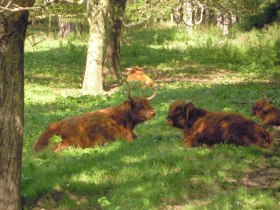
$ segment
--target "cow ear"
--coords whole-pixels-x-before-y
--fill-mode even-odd
[[[137,71],[135,70],[137,69],[133,68],[129,70],[129,74],[133,74]]]

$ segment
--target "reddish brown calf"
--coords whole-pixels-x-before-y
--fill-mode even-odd
[[[262,122],[263,125],[271,125],[280,126],[280,108],[273,106],[267,99],[263,99],[258,101],[252,106],[252,114],[260,118]]]
[[[183,143],[191,147],[197,147],[204,144],[209,146],[220,143],[226,143],[246,146],[255,145],[262,147],[269,147],[273,144],[271,136],[263,127],[253,121],[248,119],[241,115],[235,113],[223,112],[211,112],[195,107],[192,102],[187,102],[184,100],[177,100],[170,105],[167,118],[167,123],[171,126],[183,129],[184,135]]]
[[[129,73],[126,79],[127,82],[131,82],[140,81],[142,85],[142,87],[155,87],[155,84],[153,80],[147,75],[143,72],[143,68],[138,67],[134,67],[132,68],[127,68],[125,69],[129,71]]]
[[[137,97],[130,97],[130,88],[128,91],[128,99],[116,107],[99,110],[64,119],[60,121],[50,124],[35,143],[34,148],[35,151],[39,151],[48,146],[49,139],[54,135],[61,135],[62,141],[54,149],[55,153],[72,145],[84,148],[87,147],[93,147],[96,145],[100,145],[119,139],[124,139],[128,141],[132,141],[137,137],[133,132],[134,127],[138,124],[151,119],[155,116],[155,110],[151,107],[150,102],[156,95],[157,91],[149,98]]]

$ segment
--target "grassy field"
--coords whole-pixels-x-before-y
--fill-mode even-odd
[[[54,137],[48,149],[38,153],[32,152],[32,145],[47,125],[52,122],[72,115],[117,105],[126,99],[126,87],[120,87],[114,94],[98,96],[82,96],[80,92],[85,66],[87,43],[86,38],[71,36],[66,39],[46,39],[42,36],[36,36],[37,41],[44,40],[34,47],[27,38],[25,58],[25,133],[23,153],[22,190],[25,209],[39,208],[50,209],[260,209],[280,209],[280,150],[278,145],[269,150],[255,147],[241,147],[229,145],[219,145],[209,148],[186,148],[181,142],[183,136],[180,130],[167,126],[165,122],[168,107],[172,100],[180,98],[193,99],[196,105],[212,111],[232,111],[241,113],[257,121],[250,113],[250,106],[246,104],[236,104],[231,101],[258,100],[263,92],[268,97],[275,97],[274,103],[280,107],[280,44],[279,26],[272,26],[262,31],[254,31],[243,33],[236,32],[225,38],[215,29],[201,29],[188,36],[184,28],[160,27],[154,28],[138,29],[130,29],[124,32],[122,42],[122,67],[141,66],[145,67],[146,71],[159,85],[159,92],[152,104],[156,111],[156,118],[135,127],[138,138],[134,143],[119,141],[95,148],[85,149],[71,148],[56,154],[50,149],[60,138]],[[133,94],[149,95],[152,90],[135,90]],[[114,81],[105,77],[105,84],[108,90]]]

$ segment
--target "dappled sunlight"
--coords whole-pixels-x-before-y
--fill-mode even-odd
[[[81,86],[83,75],[85,69],[86,53],[86,45],[80,45],[77,43],[60,42],[56,45],[52,45],[48,42],[43,42],[41,46],[33,50],[27,50],[25,53],[25,82],[28,84],[32,84],[50,86],[54,88],[58,88],[65,87],[72,88],[70,87],[80,88]],[[45,46],[44,51],[37,50],[44,46]]]
[[[131,67],[137,65],[144,68],[145,73],[155,81],[158,86],[158,95],[150,102],[156,113],[154,118],[135,127],[137,139],[131,143],[121,140],[92,148],[81,148],[71,147],[56,154],[51,150],[61,139],[57,136],[51,139],[51,145],[44,151],[37,153],[32,150],[32,146],[46,126],[58,120],[87,112],[115,106],[127,99],[127,89],[125,85],[117,87],[116,91],[97,96],[81,96],[80,89],[85,66],[86,44],[85,40],[45,42],[40,43],[35,50],[27,46],[25,78],[25,127],[22,172],[22,191],[28,207],[38,204],[42,209],[46,204],[39,205],[39,201],[50,201],[50,208],[86,209],[89,207],[99,209],[113,209],[118,208],[137,209],[141,208],[154,209],[236,208],[246,208],[265,207],[265,202],[274,207],[278,203],[275,189],[280,183],[273,183],[264,191],[258,186],[247,187],[242,180],[248,184],[258,180],[256,173],[262,174],[264,169],[275,168],[279,165],[279,147],[269,150],[252,147],[242,147],[231,145],[216,145],[211,147],[189,148],[182,144],[183,135],[182,131],[167,125],[166,120],[168,108],[172,101],[178,99],[193,100],[196,106],[212,111],[230,111],[240,113],[253,120],[259,122],[250,112],[251,107],[250,103],[235,103],[258,100],[262,97],[261,92],[271,98],[279,89],[279,80],[276,67],[272,67],[264,58],[262,64],[257,62],[252,66],[242,50],[235,39],[229,44],[220,36],[210,39],[208,33],[195,38],[195,34],[190,36],[184,32],[173,29],[152,29],[148,33],[139,29],[124,35],[121,62],[123,67]],[[150,96],[154,89],[143,89],[139,87],[132,89],[132,96]],[[106,90],[111,91],[118,84],[104,76]],[[273,176],[279,171],[269,170]],[[274,103],[279,104],[280,99],[276,98]],[[249,49],[253,52],[262,47]],[[267,72],[262,70],[268,66]]]

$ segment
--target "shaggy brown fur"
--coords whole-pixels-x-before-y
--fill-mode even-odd
[[[133,82],[140,81],[142,85],[142,87],[155,87],[155,84],[153,80],[143,72],[143,68],[138,67],[134,67],[132,68],[127,68],[125,69],[129,71],[129,73],[126,79],[127,82]]]
[[[268,147],[272,146],[272,139],[270,134],[261,126],[253,121],[248,119],[241,115],[235,113],[223,112],[211,112],[195,107],[192,102],[187,102],[184,100],[177,100],[170,105],[168,113],[167,122],[168,125],[182,129],[184,133],[184,138],[183,143],[191,147],[197,147],[203,145],[211,145],[219,143],[226,143],[246,146],[255,145],[262,147]]]
[[[134,127],[138,124],[151,119],[155,116],[155,112],[150,104],[150,100],[156,95],[156,91],[150,98],[135,97],[131,98],[129,94],[129,100],[124,101],[122,104],[112,108],[108,108],[96,111],[90,112],[64,119],[60,121],[50,124],[40,136],[34,145],[34,150],[39,151],[48,146],[49,139],[54,135],[61,135],[62,141],[54,149],[55,153],[61,150],[66,148],[71,145],[78,146],[83,148],[88,147],[94,147],[95,145],[102,144],[119,139],[124,139],[128,141],[132,141],[137,137],[133,132]]]
[[[271,125],[280,126],[280,108],[278,108],[269,103],[269,101],[265,99],[264,99],[257,101],[252,107],[252,114],[260,118],[262,122],[263,125]]]

